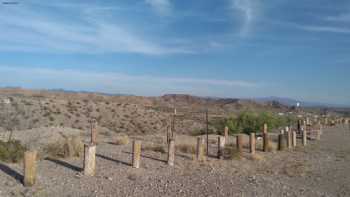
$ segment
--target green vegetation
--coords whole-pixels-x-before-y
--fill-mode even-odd
[[[8,162],[12,162],[14,163],[22,160],[25,151],[25,147],[21,145],[22,144],[18,141],[14,140],[12,141],[6,142],[0,141],[0,161]]]
[[[229,118],[218,120],[214,122],[211,122],[211,126],[215,127],[221,134],[224,130],[224,127],[227,126],[229,127],[230,134],[239,133],[248,133],[262,131],[262,128],[265,122],[268,126],[269,130],[278,128],[289,125],[293,125],[297,120],[293,117],[288,115],[280,116],[275,114],[271,112],[264,112],[258,113],[250,111],[246,111],[236,115],[230,116]]]

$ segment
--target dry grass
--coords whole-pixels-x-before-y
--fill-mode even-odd
[[[60,158],[75,157],[79,157],[82,155],[84,147],[83,143],[80,137],[76,136],[72,136],[74,137],[68,137],[61,141],[49,144],[45,147],[42,154],[46,157]]]
[[[18,162],[22,160],[25,149],[25,147],[21,145],[22,144],[18,141],[12,141],[6,142],[0,141],[0,161],[9,162],[14,162],[12,163]]]
[[[278,148],[278,147],[277,143],[270,141],[268,145],[268,152],[276,152]]]
[[[155,152],[166,153],[166,148],[165,150],[164,146],[160,145],[147,145],[142,147],[142,151],[151,151]]]
[[[223,153],[225,159],[229,159],[231,160],[235,159],[239,160],[242,159],[242,156],[240,152],[235,148],[229,147],[225,147],[224,151],[224,155]]]
[[[118,145],[125,145],[129,144],[129,140],[130,141],[128,136],[124,135],[126,136],[121,136],[116,139],[115,144]]]
[[[182,153],[195,154],[196,152],[196,147],[194,145],[188,144],[178,144],[180,145],[176,145],[176,150],[177,150]]]
[[[256,154],[252,154],[254,155],[250,154],[245,157],[248,159],[254,161],[264,161],[265,159],[262,155]]]

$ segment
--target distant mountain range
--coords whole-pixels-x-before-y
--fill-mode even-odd
[[[301,107],[328,107],[337,108],[350,107],[350,106],[346,105],[336,104],[324,103],[320,102],[304,101],[293,99],[291,98],[279,97],[272,96],[270,97],[252,98],[252,100],[254,100],[258,102],[265,102],[276,101],[284,105],[291,106],[296,106],[299,102]]]
[[[186,95],[189,96],[206,99],[223,100],[230,100],[245,99],[254,101],[259,103],[263,103],[275,101],[283,105],[290,106],[296,106],[299,102],[301,107],[322,107],[341,108],[350,108],[350,106],[348,105],[334,104],[318,102],[297,100],[292,98],[271,96],[269,97],[243,98],[229,98],[209,97],[205,97],[190,95]],[[128,94],[114,93],[96,92],[90,91],[86,91],[59,89],[45,89],[48,91],[58,92],[73,93],[92,93],[110,96],[133,96],[135,95]],[[0,88],[7,89],[21,89],[21,87],[0,87]],[[181,94],[166,94],[163,96],[176,95],[181,96]]]

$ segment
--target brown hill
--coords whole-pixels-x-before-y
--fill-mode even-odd
[[[171,123],[171,116],[176,108],[179,116],[182,115],[181,120],[176,123],[176,131],[181,132],[187,132],[204,127],[204,112],[208,109],[209,113],[209,117],[222,117],[245,110],[264,111],[264,110],[275,111],[285,111],[289,108],[277,103],[265,103],[261,104],[250,100],[242,99],[230,99],[208,98],[199,97],[188,95],[170,94],[159,97],[119,96],[112,96],[94,93],[78,93],[58,91],[36,90],[30,90],[17,88],[13,89],[0,89],[0,126],[3,130],[14,129],[22,130],[43,127],[68,127],[75,128],[87,131],[90,127],[89,120],[93,119],[97,119],[100,127],[109,132],[142,133],[153,133],[166,132]],[[7,104],[5,101],[11,101]]]

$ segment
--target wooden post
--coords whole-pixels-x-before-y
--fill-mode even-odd
[[[250,152],[251,154],[255,154],[256,150],[256,144],[255,133],[251,132],[253,133],[250,133],[250,139],[249,137],[250,141],[249,139],[250,143]]]
[[[168,126],[167,129],[167,144],[169,144],[171,139],[173,139],[172,134],[172,130],[171,132],[172,126]]]
[[[167,162],[169,166],[174,166],[175,154],[175,142],[172,138],[169,142],[168,147],[168,162]]]
[[[268,131],[268,127],[266,123],[263,125],[263,133],[267,133]]]
[[[239,153],[242,153],[243,151],[243,134],[238,134],[236,137],[236,146]]]
[[[204,138],[200,137],[198,137],[197,140],[196,158],[199,161],[204,161],[205,159],[205,155]]]
[[[225,140],[225,144],[228,143],[229,137],[229,128],[226,126],[225,125],[224,134]]]
[[[92,120],[91,123],[91,144],[96,145],[97,143],[97,137],[98,133],[97,128],[97,122],[96,120]]]
[[[223,157],[223,153],[225,146],[225,137],[221,136],[219,136],[218,139],[218,159],[222,159]]]
[[[29,187],[34,185],[36,181],[36,163],[37,151],[26,151],[24,154],[24,172],[23,183],[25,187]]]
[[[264,152],[268,152],[269,150],[269,138],[268,133],[263,133],[263,150]]]
[[[292,149],[293,144],[292,143],[293,140],[292,139],[293,135],[292,137],[292,132],[290,129],[287,133],[288,141],[287,139],[288,149]]]
[[[90,144],[91,145],[85,144],[84,147],[84,175],[90,176],[94,176],[95,175],[96,161],[95,163],[96,157],[96,145]]]
[[[293,131],[292,134],[292,141],[293,147],[296,147],[297,145],[297,138],[296,131]]]
[[[286,139],[284,134],[279,134],[278,137],[278,149],[281,151],[285,150],[286,146]]]
[[[209,125],[208,112],[208,108],[206,111],[206,146],[207,156],[209,156]]]
[[[302,140],[303,146],[306,146],[307,144],[307,131],[308,130],[304,129],[302,135]]]
[[[138,168],[140,167],[141,153],[141,141],[137,140],[133,141],[133,147],[132,164],[133,168]]]

